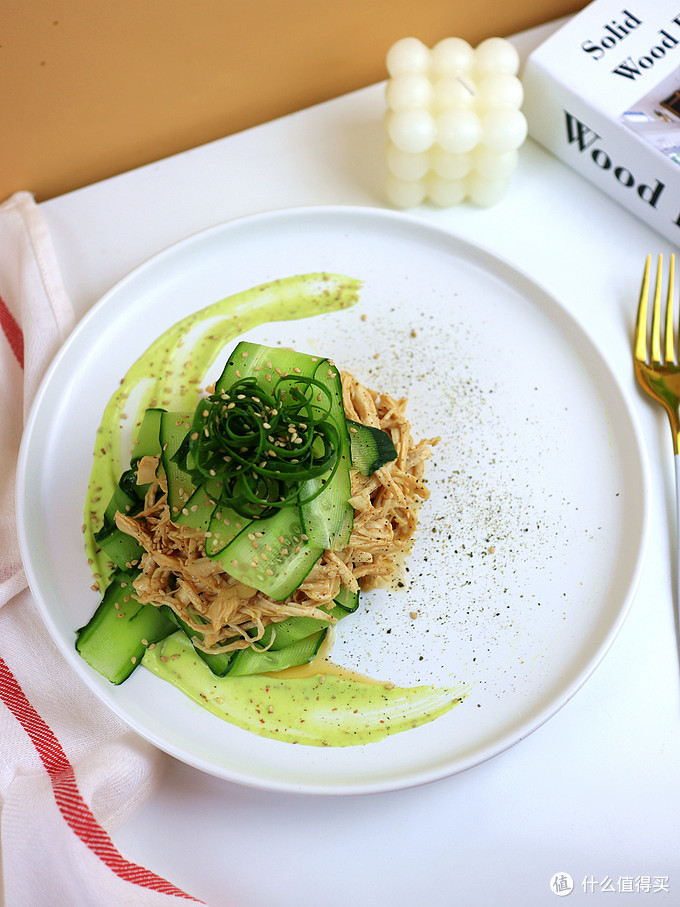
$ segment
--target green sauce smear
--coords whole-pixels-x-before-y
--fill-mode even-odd
[[[455,689],[424,686],[399,688],[390,684],[364,683],[327,674],[288,679],[265,676],[217,678],[196,654],[186,636],[179,631],[145,652],[142,664],[161,678],[175,685],[193,700],[216,716],[249,731],[281,741],[312,746],[349,746],[375,742],[393,734],[415,728],[440,716],[461,702],[467,692],[464,686]]]
[[[85,508],[84,537],[88,561],[100,589],[106,588],[112,570],[93,538],[123,469],[128,463],[135,432],[146,409],[157,406],[173,411],[191,411],[198,403],[202,381],[222,350],[230,351],[229,342],[252,328],[268,322],[299,319],[350,307],[357,302],[361,282],[348,276],[325,273],[313,273],[286,278],[261,285],[219,301],[184,318],[161,335],[129,369],[105,408],[97,434]],[[292,743],[320,746],[342,746],[368,743],[431,721],[457,705],[467,693],[463,686],[456,689],[425,686],[403,688],[321,674],[303,678],[277,678],[265,676],[217,678],[196,654],[191,644],[180,631],[145,652],[142,664],[217,716],[251,732]]]

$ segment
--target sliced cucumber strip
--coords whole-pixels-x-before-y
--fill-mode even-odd
[[[268,646],[270,651],[276,651],[288,647],[299,640],[311,635],[321,629],[326,629],[333,625],[333,621],[322,621],[313,617],[295,616],[276,623],[268,624],[262,637],[255,645],[259,648]],[[338,621],[350,612],[337,605],[328,613]]]
[[[128,469],[122,475],[104,512],[102,528],[108,528],[115,527],[115,516],[116,512],[133,515],[140,510],[144,495],[136,484],[137,478],[136,469]]]
[[[161,459],[167,482],[167,499],[170,512],[170,518],[174,521],[179,515],[196,488],[189,475],[180,468],[173,458],[191,426],[193,413],[173,413],[163,412],[161,416],[160,429],[161,453]]]
[[[275,600],[284,600],[298,588],[323,553],[323,549],[309,544],[303,531],[298,508],[290,506],[276,511],[274,515],[265,519],[253,521],[217,554],[212,556],[226,572],[245,584],[254,587]]]
[[[227,391],[232,385],[243,378],[254,377],[261,388],[266,391],[271,389],[280,376],[300,374],[305,377],[313,377],[322,358],[296,352],[292,350],[265,346],[241,340],[237,345],[229,357],[221,375],[215,385],[216,393]]]
[[[229,670],[231,664],[236,653],[232,652],[219,653],[213,654],[205,652],[196,646],[194,646],[196,653],[210,668],[213,673],[217,676],[224,676]],[[192,642],[195,637],[202,638],[202,634],[198,631],[191,627],[184,621],[167,605],[163,605],[160,609],[165,616],[172,622],[174,626],[182,630],[185,634]]]
[[[161,448],[160,435],[161,417],[164,411],[159,408],[150,408],[145,411],[133,449],[131,460],[133,467],[143,456],[160,456]]]
[[[248,526],[252,525],[252,521],[248,520],[225,505],[218,503],[213,509],[212,515],[209,524],[205,547],[206,554],[211,557],[218,555],[236,536]]]
[[[246,649],[238,651],[228,672],[228,676],[241,676],[278,671],[310,662],[317,653],[327,633],[325,629],[306,637],[283,649],[271,651],[258,652],[252,649]]]
[[[339,593],[334,600],[336,605],[340,606],[347,611],[351,613],[357,610],[359,603],[359,590],[353,591],[347,586],[341,586]]]
[[[326,359],[317,367],[314,376],[327,390],[330,400],[330,410],[327,416],[333,423],[338,433],[340,445],[339,460],[335,470],[322,477],[311,479],[303,483],[300,488],[301,512],[304,527],[311,544],[327,549],[339,550],[347,546],[353,527],[353,509],[349,501],[351,490],[350,467],[351,463],[350,440],[343,404],[341,379],[337,368]],[[310,503],[303,503],[311,497]]]
[[[158,642],[176,630],[176,625],[163,614],[160,609],[152,605],[141,605],[130,596],[132,577],[128,574],[119,572],[114,574],[99,606],[88,623],[77,631],[76,649],[87,663],[112,683],[119,684],[129,676],[140,661],[148,645]]]
[[[347,424],[349,433],[352,466],[364,475],[369,476],[381,467],[397,459],[397,452],[389,434],[381,429],[348,420]]]
[[[139,568],[139,561],[144,553],[144,549],[135,538],[122,531],[115,525],[107,526],[95,534],[94,539],[117,569],[129,573],[137,573]]]
[[[205,485],[200,485],[195,489],[173,521],[178,525],[182,525],[205,532],[208,530],[216,504]]]

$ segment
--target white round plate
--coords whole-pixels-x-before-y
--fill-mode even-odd
[[[250,217],[218,226],[172,246],[127,276],[88,313],[59,353],[42,386],[29,419],[20,456],[18,502],[20,541],[29,582],[45,621],[65,658],[85,682],[137,732],[180,760],[225,779],[271,789],[328,794],[383,791],[418,784],[461,771],[504,750],[538,727],[574,694],[606,652],[625,618],[641,569],[647,525],[647,470],[637,423],[605,360],[562,305],[505,261],[438,228],[401,214],[356,208],[304,208]],[[143,668],[117,688],[92,671],[74,651],[75,630],[87,622],[97,603],[82,545],[83,508],[95,433],[106,403],[127,369],[157,336],[184,316],[221,298],[273,279],[322,270],[345,274],[364,281],[359,304],[348,311],[262,326],[246,335],[257,341],[325,354],[370,386],[407,398],[415,437],[442,436],[428,471],[432,497],[424,506],[404,588],[365,596],[360,613],[340,624],[333,660],[364,673],[401,684],[471,685],[464,703],[429,724],[367,745],[333,748],[292,745],[251,734],[216,718]]]

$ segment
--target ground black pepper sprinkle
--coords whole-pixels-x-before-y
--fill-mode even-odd
[[[421,507],[419,529],[412,554],[390,590],[362,594],[362,605],[368,619],[339,625],[336,646],[338,660],[371,675],[377,665],[388,665],[390,680],[412,684],[475,679],[510,693],[527,660],[541,653],[531,652],[533,620],[546,607],[544,595],[531,594],[532,583],[541,584],[550,576],[551,562],[559,560],[564,528],[578,505],[550,486],[550,468],[560,461],[560,438],[545,433],[543,424],[548,398],[540,382],[527,370],[526,390],[521,390],[523,378],[514,374],[515,395],[509,395],[498,365],[511,358],[502,345],[503,331],[497,326],[490,332],[498,347],[490,346],[483,319],[469,311],[480,301],[456,297],[455,288],[436,300],[416,299],[407,291],[385,307],[387,317],[370,317],[371,333],[361,326],[362,311],[346,313],[344,333],[336,338],[338,347],[353,352],[350,364],[346,354],[335,356],[365,384],[409,400],[407,411],[416,438],[442,435],[425,472],[432,498]],[[535,472],[528,472],[524,438],[534,439]],[[328,346],[320,336],[314,345],[325,352]],[[497,665],[504,665],[502,683],[497,676]],[[441,316],[449,308],[450,319]]]

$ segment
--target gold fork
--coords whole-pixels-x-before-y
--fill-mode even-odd
[[[651,265],[651,256],[647,257],[642,283],[634,337],[634,368],[639,383],[651,397],[663,405],[668,415],[672,432],[677,474],[680,489],[680,462],[677,458],[680,446],[680,367],[677,360],[674,337],[674,316],[673,307],[675,256],[671,254],[666,294],[663,344],[661,336],[662,315],[661,310],[663,256],[659,254],[653,301],[651,331],[651,354],[648,353],[647,335],[648,305]]]

